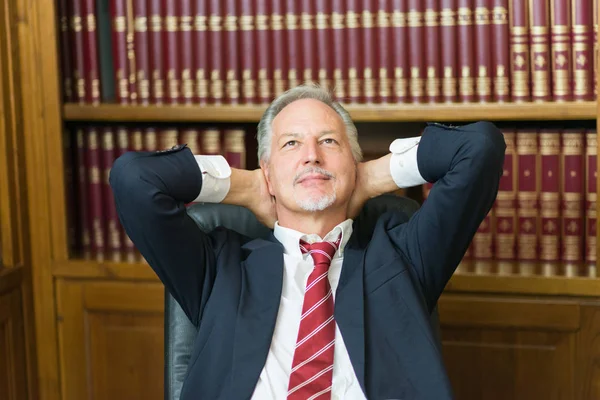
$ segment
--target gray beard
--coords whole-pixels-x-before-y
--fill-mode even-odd
[[[304,210],[311,212],[322,211],[331,206],[336,200],[336,196],[335,191],[333,194],[321,196],[320,198],[312,198],[303,200],[295,199],[298,206]]]

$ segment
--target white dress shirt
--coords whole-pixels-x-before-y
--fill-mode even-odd
[[[340,233],[342,237],[339,248],[332,260],[328,275],[333,294],[334,302],[342,265],[344,249],[352,233],[353,220],[347,219],[339,224],[322,239],[316,234],[307,234],[275,224],[274,235],[284,248],[284,269],[281,300],[269,352],[252,397],[256,400],[277,400],[286,398],[304,297],[304,291],[308,277],[314,267],[314,262],[308,254],[303,255],[299,247],[299,240],[302,239],[310,243],[325,240],[334,241]],[[332,382],[332,400],[361,400],[365,398],[350,360],[341,332],[336,324],[333,377]],[[389,146],[392,153],[390,161],[390,171],[392,178],[399,188],[415,186],[426,182],[419,173],[417,161],[417,151],[420,137],[404,139],[397,139]],[[194,156],[203,175],[202,189],[195,202],[221,202],[229,192],[231,169],[222,156]]]

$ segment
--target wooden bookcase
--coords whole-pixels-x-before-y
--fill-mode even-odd
[[[19,123],[24,152],[22,165],[27,195],[24,201],[27,219],[34,332],[29,344],[34,351],[35,377],[30,378],[41,399],[125,398],[125,394],[144,393],[149,398],[162,398],[162,287],[149,267],[143,263],[98,262],[69,257],[67,238],[63,129],[64,123],[73,121],[152,122],[257,122],[265,106],[138,106],[61,104],[55,0],[14,0],[11,25],[15,40],[13,56],[19,61],[13,77],[18,95],[15,99],[22,109]],[[507,393],[508,398],[546,398],[585,399],[600,398],[600,372],[593,367],[600,362],[600,350],[593,342],[600,333],[600,279],[529,276],[454,275],[440,303],[444,351],[453,384],[462,398],[484,398],[486,392]],[[597,120],[599,105],[596,101],[571,103],[388,105],[363,105],[347,106],[356,122],[415,122],[428,121],[463,122],[483,119],[501,121]]]

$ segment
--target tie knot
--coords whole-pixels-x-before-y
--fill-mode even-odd
[[[314,261],[316,267],[321,266],[329,266],[333,257],[339,246],[341,239],[341,234],[336,241],[332,242],[328,241],[318,242],[310,244],[300,239],[300,249],[303,254],[309,253]]]

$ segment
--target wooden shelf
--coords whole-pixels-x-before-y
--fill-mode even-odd
[[[576,102],[562,103],[551,102],[547,103],[537,103],[443,104],[345,105],[355,122],[384,122],[388,121],[425,122],[429,121],[462,122],[481,120],[499,121],[534,120],[595,120],[597,113],[597,102]],[[63,111],[65,121],[145,122],[258,122],[266,107],[265,105],[244,105],[202,106],[198,105],[148,106],[110,104],[92,105],[71,104],[64,104]]]
[[[75,259],[77,260],[56,261],[53,265],[53,274],[55,277],[70,278],[101,278],[122,280],[145,281],[150,281],[154,282],[159,281],[153,270],[144,261],[130,263],[124,262],[102,261]]]

